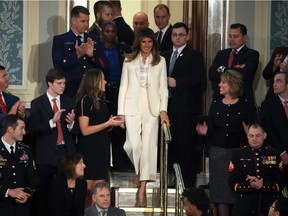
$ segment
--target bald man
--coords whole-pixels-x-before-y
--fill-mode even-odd
[[[135,33],[142,29],[147,28],[149,27],[148,16],[143,12],[140,12],[136,13],[133,17],[133,25],[134,33]]]

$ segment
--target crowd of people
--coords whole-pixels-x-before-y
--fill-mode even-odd
[[[123,210],[112,207],[110,198],[109,169],[126,171],[133,166],[135,173],[133,185],[137,190],[137,207],[147,207],[146,183],[156,180],[159,124],[167,124],[171,127],[172,142],[169,148],[169,164],[178,163],[181,168],[185,189],[182,200],[187,215],[196,216],[212,215],[208,202],[215,203],[217,216],[287,215],[287,198],[278,197],[283,188],[288,186],[288,60],[286,47],[277,48],[263,72],[263,78],[270,80],[270,87],[266,100],[262,103],[260,120],[256,118],[254,98],[253,83],[259,60],[259,52],[246,46],[247,30],[245,25],[239,23],[231,24],[229,32],[229,48],[218,51],[209,70],[209,79],[212,84],[214,94],[208,115],[200,118],[201,113],[203,85],[205,84],[205,70],[203,55],[189,45],[189,27],[181,21],[170,25],[170,10],[166,4],[157,4],[154,9],[154,19],[159,30],[155,32],[149,28],[148,16],[143,12],[137,12],[133,18],[133,31],[125,21],[121,13],[121,1],[105,1],[99,0],[94,5],[95,22],[89,27],[89,10],[81,5],[73,7],[70,14],[72,28],[66,33],[54,36],[52,51],[53,67],[46,74],[47,92],[32,100],[29,116],[25,116],[25,104],[18,97],[4,92],[8,87],[9,78],[4,66],[0,66],[0,128],[2,137],[0,144],[0,215],[29,216],[29,201],[36,190],[35,215],[84,216],[126,215]],[[209,198],[202,189],[195,189],[196,184],[197,164],[195,157],[199,136],[203,136],[209,147]],[[27,130],[35,145],[32,150],[21,142]],[[111,156],[113,163],[112,168],[110,162]],[[110,142],[112,147],[112,155],[110,149]]]

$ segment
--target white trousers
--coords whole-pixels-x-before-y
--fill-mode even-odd
[[[147,89],[141,87],[138,104],[138,110],[137,114],[132,116],[128,115],[125,116],[126,132],[126,141],[124,145],[124,149],[134,166],[136,174],[140,174],[140,181],[156,181],[157,161],[158,133],[159,116],[156,117],[151,114],[147,98]]]

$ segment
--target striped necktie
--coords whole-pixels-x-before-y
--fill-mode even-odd
[[[178,55],[178,51],[176,49],[173,54],[172,58],[169,65],[169,74],[168,74],[170,77],[173,71],[174,66]]]
[[[5,103],[4,102],[2,97],[4,96],[1,94],[0,95],[0,104],[2,111],[2,113],[7,113],[7,108]]]

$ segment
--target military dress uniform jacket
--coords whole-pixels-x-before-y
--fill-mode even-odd
[[[14,198],[9,197],[5,197],[8,188],[12,189],[17,188],[24,188],[24,191],[32,195],[38,184],[38,179],[36,170],[31,151],[29,147],[19,143],[16,143],[15,153],[12,157],[5,147],[2,141],[0,139],[0,212],[1,216],[29,216],[29,198],[26,203],[22,204],[16,203]]]
[[[64,34],[54,36],[53,40],[52,53],[53,66],[57,68],[61,68],[65,70],[68,74],[68,78],[65,89],[64,93],[68,96],[73,97],[75,96],[79,87],[83,74],[89,69],[94,68],[98,68],[106,72],[106,69],[110,67],[104,51],[104,46],[99,37],[90,34],[84,33],[84,42],[86,43],[89,36],[94,42],[94,53],[93,58],[90,58],[86,55],[78,59],[77,56],[75,46],[77,40],[76,36],[72,30],[70,31]]]
[[[236,203],[233,209],[233,216],[240,215],[238,216],[261,215],[268,215],[269,206],[274,199],[275,195],[281,191],[283,186],[283,165],[279,156],[279,154],[275,149],[264,146],[257,150],[253,149],[249,146],[245,146],[245,147],[235,150],[232,155],[232,159],[229,165],[229,183],[236,196]],[[248,175],[255,176],[259,179],[263,179],[263,187],[259,189],[251,188],[249,180],[246,179]]]

